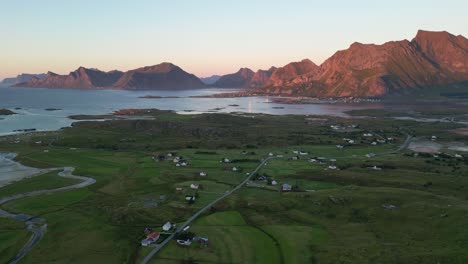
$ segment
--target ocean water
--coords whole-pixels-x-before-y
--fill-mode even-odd
[[[35,128],[39,131],[55,130],[69,126],[77,120],[71,120],[67,116],[81,114],[107,114],[120,109],[133,108],[139,109],[152,108],[177,111],[182,113],[233,112],[261,113],[279,115],[295,114],[328,115],[343,116],[345,111],[358,108],[381,108],[379,104],[340,105],[336,104],[279,104],[271,102],[271,98],[265,97],[217,98],[192,98],[188,96],[205,95],[225,92],[233,90],[218,89],[179,90],[163,91],[138,91],[104,90],[54,89],[32,88],[20,88],[0,87],[0,107],[9,109],[19,114],[8,116],[0,116],[0,135],[12,134],[14,130]],[[146,95],[169,97],[178,97],[176,98],[148,99],[138,98]],[[47,108],[61,109],[54,111],[46,111]],[[189,109],[193,112],[184,112]]]

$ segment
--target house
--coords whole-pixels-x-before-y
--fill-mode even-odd
[[[313,159],[311,159],[308,161],[314,163],[317,162],[317,159],[312,158]]]
[[[164,231],[168,231],[172,228],[172,224],[170,222],[166,222],[163,226],[162,228]]]
[[[335,146],[339,149],[343,149],[345,147],[342,145],[337,145]]]
[[[375,141],[370,144],[374,146],[377,145],[377,141],[376,143]]]
[[[281,188],[282,191],[290,191],[292,190],[292,186],[288,184],[286,184],[286,183],[282,185]]]
[[[173,156],[172,153],[168,153],[167,156],[168,157],[172,157]]]
[[[193,203],[196,199],[196,197],[191,195],[187,195],[185,198],[185,200],[189,202],[189,203],[192,202]]]
[[[330,162],[336,162],[338,160],[334,159],[330,159]]]
[[[230,160],[227,158],[225,158],[221,161],[224,163],[230,163]]]
[[[431,139],[433,141],[437,140],[437,137],[436,136],[432,136]]]
[[[354,144],[356,142],[353,140],[349,140],[348,143],[350,144]]]
[[[237,167],[233,167],[232,170],[233,171],[235,172],[239,170],[238,169]]]
[[[301,151],[300,150],[299,155],[308,155],[308,153],[303,151]]]
[[[463,156],[459,154],[455,154],[455,158],[463,158]]]
[[[377,142],[380,143],[386,143],[386,140],[382,139],[378,139]]]
[[[371,137],[374,135],[371,133],[364,133],[363,136],[366,137]]]
[[[330,170],[336,170],[337,168],[337,166],[333,165],[329,165],[328,168]]]
[[[375,165],[371,167],[367,167],[370,169],[375,170],[382,170],[382,168],[378,167]]]
[[[268,155],[270,156],[270,157],[274,155],[274,154],[270,152]]]
[[[299,160],[299,157],[298,156],[294,156],[290,158],[288,159],[290,160]]]
[[[273,180],[271,181],[271,185],[276,185],[279,183],[277,181]]]
[[[148,246],[154,243],[159,239],[160,235],[158,232],[154,232],[150,234],[145,238],[147,239],[142,240],[141,243],[142,246]]]
[[[190,186],[190,188],[195,189],[199,189],[199,184],[195,184],[193,182]]]
[[[176,191],[182,191],[184,189],[180,187],[176,187]]]
[[[187,166],[187,162],[183,161],[185,162],[178,162],[176,165],[176,167],[183,167]]]
[[[199,175],[205,177],[203,176],[207,176],[207,173],[205,172],[200,172]]]
[[[173,160],[174,163],[178,163],[180,160],[180,158],[179,157],[175,157]]]
[[[293,154],[298,154],[300,152],[296,150],[295,150],[291,152],[293,152]]]
[[[369,153],[365,155],[367,158],[371,158],[377,156],[373,153]]]

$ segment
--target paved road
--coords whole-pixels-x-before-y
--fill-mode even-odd
[[[228,191],[218,198],[199,210],[180,226],[176,229],[177,230],[173,233],[161,243],[155,246],[153,250],[144,258],[141,264],[145,264],[149,262],[152,257],[157,253],[176,236],[176,234],[180,232],[187,226],[203,213],[209,209],[217,203],[230,195],[242,187],[264,166],[266,162],[277,157],[268,157],[261,162],[250,174],[245,180],[229,191]]]
[[[390,151],[382,153],[376,154],[376,156],[381,156],[390,154],[394,154],[398,153],[407,148],[410,144],[413,138],[411,135],[407,134],[406,133],[406,138],[403,144],[401,145],[395,150]]]
[[[23,214],[16,214],[0,209],[0,217],[8,217],[25,223],[26,229],[32,232],[32,235],[30,239],[17,255],[7,262],[7,264],[15,264],[29,252],[40,240],[46,231],[47,225],[44,219],[38,218]],[[0,198],[0,205],[13,200],[29,197],[69,190],[82,188],[90,185],[96,182],[94,178],[73,175],[74,168],[70,167],[64,167],[62,172],[58,172],[58,176],[66,178],[82,180],[82,182],[68,186],[52,189],[38,190],[9,196]],[[45,172],[61,169],[62,168],[55,168],[53,169],[49,169]]]

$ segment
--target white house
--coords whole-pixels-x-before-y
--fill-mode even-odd
[[[299,155],[308,155],[308,153],[306,152],[301,151],[300,150]]]
[[[166,222],[163,226],[162,228],[164,231],[168,231],[172,228],[172,224],[170,222]]]
[[[203,176],[207,176],[207,173],[205,172],[200,172],[199,175],[205,177]]]
[[[235,172],[239,170],[238,169],[237,167],[233,167],[232,170],[233,171]]]
[[[276,185],[279,183],[277,181],[273,180],[272,179],[271,185]]]
[[[194,184],[193,182],[190,186],[191,189],[199,189],[199,184]]]

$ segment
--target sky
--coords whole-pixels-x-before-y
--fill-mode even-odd
[[[435,1],[431,0],[354,1],[274,0],[132,0],[86,0],[74,1],[52,0],[0,0],[0,79],[15,76],[20,73],[40,73],[49,71],[65,74],[81,66],[109,71],[114,69],[127,70],[163,62],[171,62],[200,77],[235,72],[241,67],[248,67],[255,70],[278,66],[308,58],[319,64],[339,50],[346,49],[353,42],[380,44],[390,40],[413,39],[418,29],[438,31],[445,30],[453,34],[468,36],[468,1],[456,0]]]

